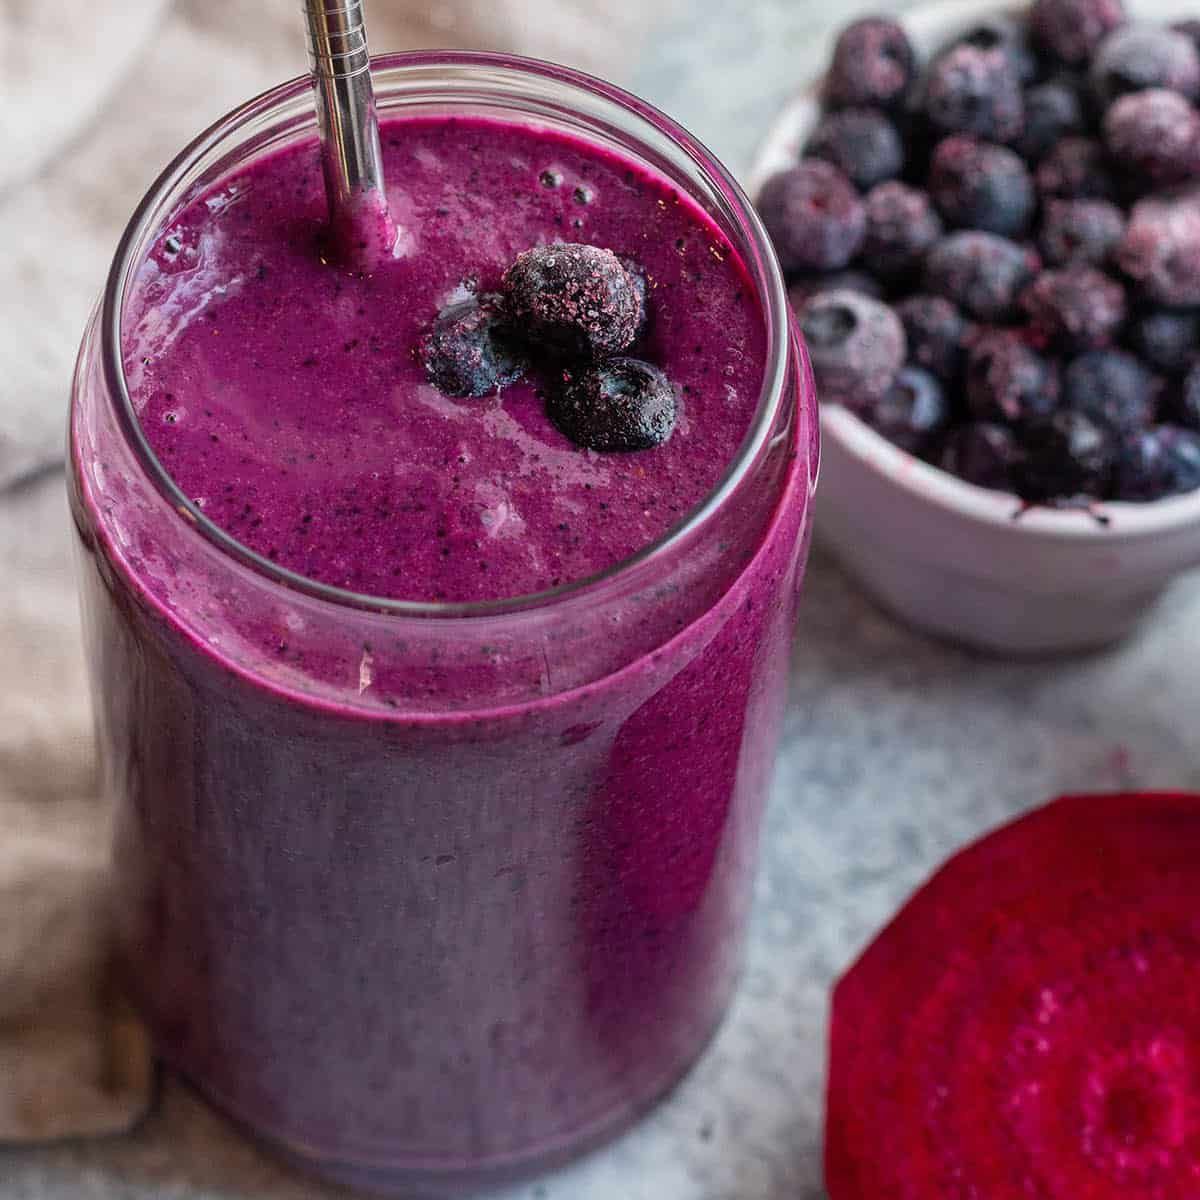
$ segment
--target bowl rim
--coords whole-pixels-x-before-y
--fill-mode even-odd
[[[1200,490],[1149,502],[1099,501],[1090,512],[1078,509],[1023,508],[1017,496],[971,484],[893,445],[846,408],[833,402],[820,405],[820,422],[824,438],[916,500],[950,509],[965,519],[985,526],[1014,528],[1065,541],[1114,541],[1160,534],[1200,522]],[[823,73],[801,85],[776,116],[759,145],[746,176],[746,190],[754,199],[767,178],[787,159],[795,157],[800,139],[818,112]],[[893,14],[921,50],[927,53],[956,27],[992,14],[1022,12],[1027,6],[980,4],[978,0],[933,0]],[[1170,20],[1194,12],[1195,0],[1133,0],[1132,20]],[[1096,520],[1099,513],[1108,521]]]

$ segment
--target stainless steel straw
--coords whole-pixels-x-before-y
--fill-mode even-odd
[[[324,174],[332,227],[354,258],[368,257],[381,251],[380,242],[389,236],[394,244],[395,228],[388,217],[379,134],[362,0],[305,0],[309,55],[320,131]]]

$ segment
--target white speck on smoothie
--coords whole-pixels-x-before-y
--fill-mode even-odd
[[[505,537],[521,536],[525,531],[526,523],[517,510],[510,497],[501,486],[481,480],[475,487],[476,497],[481,506],[480,520],[489,539]]]
[[[446,420],[462,423],[472,420],[472,413],[470,407],[447,396],[431,384],[420,383],[410,392],[402,385],[396,385],[391,392],[392,405],[398,419],[402,419],[406,406],[414,398],[430,410]]]
[[[241,198],[242,194],[236,184],[232,184],[227,187],[211,194],[205,198],[204,203],[211,213],[219,213]]]
[[[1061,1006],[1053,990],[1048,988],[1042,988],[1038,998],[1038,1004],[1037,1019],[1040,1024],[1048,1024],[1060,1011]]]
[[[387,189],[387,208],[396,230],[396,237],[392,247],[392,257],[397,260],[415,257],[420,248],[420,240],[417,232],[422,223],[422,218],[411,194],[404,187],[394,186]]]
[[[440,309],[467,302],[475,298],[477,290],[477,282],[474,278],[461,280],[442,296],[439,302]]]
[[[413,152],[413,157],[424,167],[431,170],[440,168],[442,164],[440,156],[428,146],[420,145],[415,148]]]
[[[221,253],[223,248],[221,235],[207,233],[200,236],[196,265],[177,277],[171,291],[160,304],[148,305],[133,328],[127,332],[126,356],[136,363],[167,355],[178,337],[216,302],[236,293],[245,285],[245,274],[238,274],[226,279],[222,276]],[[131,380],[135,387],[141,382],[141,371],[136,371],[136,378]],[[139,411],[144,407],[144,399],[140,402]]]
[[[361,696],[374,683],[373,657],[368,649],[364,648],[360,659],[359,672],[358,694]]]
[[[509,443],[519,456],[511,468],[513,477],[524,478],[549,470],[564,485],[582,486],[587,481],[599,488],[610,484],[612,475],[605,457],[591,452],[582,453],[576,448],[560,450],[547,445],[529,432],[500,404],[482,411],[475,407],[476,418],[490,439],[496,443]]]

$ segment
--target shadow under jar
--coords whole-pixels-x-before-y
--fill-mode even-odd
[[[562,131],[664,178],[704,211],[736,251],[761,312],[765,350],[761,391],[747,435],[713,490],[657,541],[597,575],[513,600],[431,603],[359,595],[291,572],[232,538],[177,486],[146,438],[127,378],[128,313],[155,242],[189,203],[260,159],[316,135],[307,80],[287,84],[237,110],[189,145],[157,182],[132,218],[83,343],[73,390],[69,493],[80,544],[83,611],[105,788],[116,809],[115,878],[119,939],[128,980],[164,1059],[243,1126],[310,1171],[370,1188],[451,1195],[547,1167],[616,1134],[675,1084],[713,1034],[735,982],[752,883],[757,836],[785,699],[788,652],[807,547],[817,460],[816,410],[808,364],[788,320],[781,278],[756,217],[730,177],[691,137],[653,109],[609,85],[564,69],[503,56],[413,54],[378,58],[374,67],[381,118],[474,116]]]

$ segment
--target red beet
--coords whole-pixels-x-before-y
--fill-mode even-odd
[[[825,1167],[829,1200],[1189,1200],[1200,1195],[1200,795],[1067,796],[997,831],[955,856],[912,898],[839,983],[833,1001]]]

